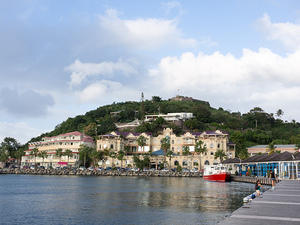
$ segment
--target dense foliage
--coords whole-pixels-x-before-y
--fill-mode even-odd
[[[194,118],[184,122],[183,126],[178,126],[173,124],[169,124],[161,118],[151,123],[144,123],[137,127],[135,131],[140,132],[152,132],[155,136],[165,127],[172,127],[176,134],[180,134],[187,130],[197,131],[212,130],[218,129],[230,133],[230,141],[236,144],[236,153],[242,157],[247,157],[246,148],[256,144],[300,144],[300,124],[294,120],[290,122],[281,120],[283,113],[281,109],[274,113],[268,113],[258,107],[253,108],[249,112],[242,114],[239,112],[231,112],[221,108],[217,109],[211,107],[208,102],[196,100],[192,101],[178,101],[162,100],[159,96],[155,96],[150,100],[146,100],[143,102],[130,102],[114,103],[110,105],[103,106],[88,112],[84,115],[80,115],[73,118],[69,118],[65,121],[55,127],[53,131],[32,139],[31,141],[39,140],[44,136],[51,136],[73,131],[78,130],[94,137],[98,134],[104,134],[111,131],[116,130],[115,123],[120,123],[129,122],[135,119],[141,119],[144,114],[170,113],[173,112],[193,112]]]

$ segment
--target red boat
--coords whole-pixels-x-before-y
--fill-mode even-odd
[[[212,166],[206,165],[204,169],[204,173],[203,176],[204,180],[215,181],[223,182],[230,181],[230,174],[226,169],[224,166],[220,165],[214,165]]]

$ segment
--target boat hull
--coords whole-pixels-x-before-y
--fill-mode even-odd
[[[204,180],[212,181],[225,182],[230,181],[230,174],[228,173],[221,173],[217,174],[205,175],[203,176]]]

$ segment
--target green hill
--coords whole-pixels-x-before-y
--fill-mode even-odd
[[[143,103],[139,102],[124,102],[103,106],[88,112],[84,115],[79,115],[73,118],[68,118],[67,120],[56,126],[54,130],[32,139],[30,141],[38,141],[44,136],[53,136],[76,130],[83,131],[87,134],[93,136],[106,133],[116,129],[114,123],[129,122],[137,118],[141,119],[144,114],[171,113],[174,112],[192,112],[195,117],[185,122],[183,127],[167,124],[164,120],[160,118],[151,123],[145,123],[135,129],[138,132],[152,132],[155,136],[163,127],[170,126],[174,129],[175,133],[179,134],[187,130],[199,131],[219,129],[230,133],[230,141],[236,144],[237,148],[236,153],[242,157],[246,157],[246,147],[258,144],[269,144],[272,142],[276,144],[300,144],[300,124],[295,121],[289,122],[279,119],[283,112],[279,110],[276,117],[271,113],[264,112],[261,108],[256,107],[244,114],[237,112],[230,112],[225,110],[212,108],[208,102],[187,98],[180,101],[170,100],[161,100],[159,96],[155,96],[150,100],[145,100]]]

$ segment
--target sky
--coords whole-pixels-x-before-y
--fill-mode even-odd
[[[187,1],[93,0],[1,0],[0,8],[0,142],[5,137],[13,137],[23,144],[39,134],[53,130],[55,126],[67,119],[113,102],[140,100],[142,91],[147,99],[157,95],[167,99],[179,94],[207,101],[215,108],[221,107],[232,112],[246,112],[255,107],[260,107],[269,113],[275,113],[279,108],[284,111],[283,119],[289,121],[294,119],[300,122],[300,2],[296,0],[245,0],[209,1],[191,0]]]

